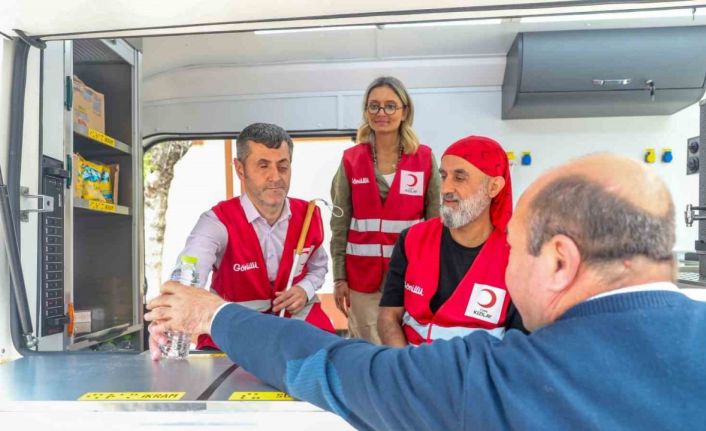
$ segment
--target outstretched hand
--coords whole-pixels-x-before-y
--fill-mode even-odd
[[[211,321],[215,312],[225,301],[220,297],[201,288],[189,287],[174,281],[169,281],[161,286],[159,296],[150,301],[147,305],[149,312],[145,314],[145,320],[151,322],[149,326],[150,338],[149,342],[152,359],[160,359],[159,344],[166,342],[165,332],[170,331],[179,331],[194,335],[209,333]]]

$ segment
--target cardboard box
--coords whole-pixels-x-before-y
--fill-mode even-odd
[[[87,136],[89,128],[105,133],[105,104],[104,95],[89,87],[82,81],[77,76],[73,76],[73,116],[74,130]]]
[[[77,310],[74,314],[74,333],[80,334],[83,333],[91,333],[92,314],[91,310]]]

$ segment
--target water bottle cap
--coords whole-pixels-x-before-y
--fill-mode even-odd
[[[197,264],[198,260],[198,258],[197,257],[184,255],[184,256],[181,257],[181,261],[184,263],[189,264]]]

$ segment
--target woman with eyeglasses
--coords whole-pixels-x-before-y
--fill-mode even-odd
[[[393,77],[381,77],[374,80],[367,89],[363,101],[363,121],[357,132],[357,144],[344,152],[343,159],[333,180],[331,193],[333,202],[343,210],[343,217],[331,217],[332,237],[330,247],[332,256],[336,306],[348,317],[348,328],[351,336],[381,344],[377,329],[377,322],[381,293],[392,250],[400,232],[418,222],[439,215],[439,189],[438,168],[430,148],[420,143],[412,127],[414,112],[412,101],[402,82]]]

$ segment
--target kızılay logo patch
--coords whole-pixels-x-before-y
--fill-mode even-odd
[[[475,283],[465,313],[466,316],[488,322],[497,324],[501,317],[506,294],[505,290],[495,287],[483,284]]]
[[[410,195],[415,196],[423,196],[424,172],[401,170],[400,173],[400,194]]]

